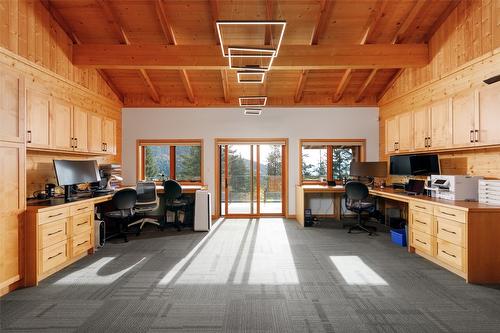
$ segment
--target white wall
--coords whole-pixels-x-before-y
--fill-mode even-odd
[[[193,109],[189,108],[124,108],[122,117],[123,153],[123,174],[126,184],[136,183],[136,139],[204,139],[204,180],[213,194],[215,190],[214,161],[214,138],[289,138],[289,214],[295,215],[295,186],[298,181],[298,144],[300,139],[319,138],[325,139],[334,138],[346,139],[351,138],[365,138],[367,142],[367,161],[377,161],[379,154],[379,139],[378,108],[266,108],[260,117],[244,116],[240,108],[226,108],[222,109],[208,108]]]

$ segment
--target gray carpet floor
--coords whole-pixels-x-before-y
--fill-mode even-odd
[[[168,231],[148,236],[132,237],[129,243],[114,242],[45,280],[38,287],[18,290],[0,298],[0,332],[293,332],[500,332],[500,292],[499,288],[465,284],[463,279],[391,243],[387,232],[373,237],[362,234],[353,235],[324,223],[319,227],[299,229],[294,221],[278,219],[220,220],[211,233],[196,233],[185,230],[179,233]]]

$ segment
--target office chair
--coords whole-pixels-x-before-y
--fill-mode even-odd
[[[135,214],[134,208],[136,204],[137,200],[137,190],[129,188],[125,188],[114,193],[112,200],[113,205],[116,210],[111,211],[104,214],[104,216],[110,219],[117,220],[119,224],[119,232],[117,236],[123,236],[125,242],[128,242],[127,231],[128,226]]]
[[[137,233],[139,235],[145,223],[149,223],[160,226],[159,219],[152,213],[157,210],[159,206],[159,198],[157,194],[156,188],[156,184],[154,182],[143,181],[145,182],[138,182],[136,186],[137,196],[137,201],[134,208],[136,215],[140,217],[140,219],[129,224],[128,223],[128,227],[140,224]]]
[[[167,221],[166,214],[167,216],[168,211],[173,211],[175,214],[174,222],[176,227],[179,232],[180,228],[178,212],[186,207],[188,203],[180,199],[182,196],[182,187],[177,181],[173,180],[168,180],[164,182],[165,209],[166,207],[165,216],[165,221]]]
[[[362,232],[368,232],[369,235],[371,235],[378,230],[374,227],[368,226],[362,221],[361,214],[364,212],[373,213],[376,207],[374,202],[367,200],[369,196],[369,192],[368,187],[364,184],[360,182],[350,181],[345,186],[345,200],[346,208],[351,211],[357,213],[357,224],[350,227],[348,233],[350,233],[354,230],[358,230]]]

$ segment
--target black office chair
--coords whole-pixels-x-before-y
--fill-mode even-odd
[[[142,181],[137,183],[136,187],[137,195],[137,201],[134,209],[136,217],[140,219],[128,224],[128,227],[139,225],[137,232],[137,235],[139,235],[145,223],[150,223],[160,227],[160,223],[158,218],[156,217],[154,213],[157,209],[159,205],[159,198],[157,194],[155,182],[149,181]]]
[[[181,199],[182,195],[182,187],[177,181],[173,180],[168,180],[164,182],[165,209],[166,207],[165,216],[165,223],[167,220],[166,216],[169,210],[175,213],[174,224],[178,231],[180,231],[179,215],[179,211],[184,210],[188,204],[188,203]]]
[[[134,208],[137,201],[137,190],[129,188],[125,188],[116,192],[112,198],[112,204],[116,210],[111,211],[104,214],[107,218],[117,221],[119,226],[119,233],[112,236],[123,236],[125,242],[128,242],[127,231],[128,226],[132,220],[135,214]]]
[[[372,235],[377,229],[371,226],[367,226],[363,220],[361,214],[364,212],[373,213],[376,207],[375,203],[371,200],[369,200],[369,192],[368,187],[364,184],[360,182],[350,181],[345,186],[345,204],[347,209],[353,212],[357,213],[357,224],[350,227],[348,233],[350,233],[354,230],[358,230],[362,232],[368,232],[369,235]]]

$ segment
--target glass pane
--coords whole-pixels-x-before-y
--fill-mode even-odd
[[[357,160],[357,156],[356,152],[359,147],[333,147],[333,161],[332,165],[333,171],[333,179],[342,179],[350,176],[350,168],[351,162]]]
[[[219,146],[220,148],[220,200],[220,207],[221,215],[226,215],[225,206],[225,146],[223,145],[224,146]]]
[[[181,181],[201,181],[201,146],[176,146],[175,149],[175,179]]]
[[[228,214],[250,214],[252,210],[251,169],[251,145],[228,145]]]
[[[268,145],[260,145],[260,213],[264,214],[269,213],[282,213],[282,145]]]
[[[302,172],[303,180],[308,181],[306,180],[312,181],[310,180],[318,181],[322,178],[327,178],[327,150],[326,146],[302,146]]]
[[[168,178],[170,174],[170,146],[166,145],[161,145],[157,146],[144,146],[144,158],[145,168],[144,166],[145,179],[148,180],[161,181]]]

